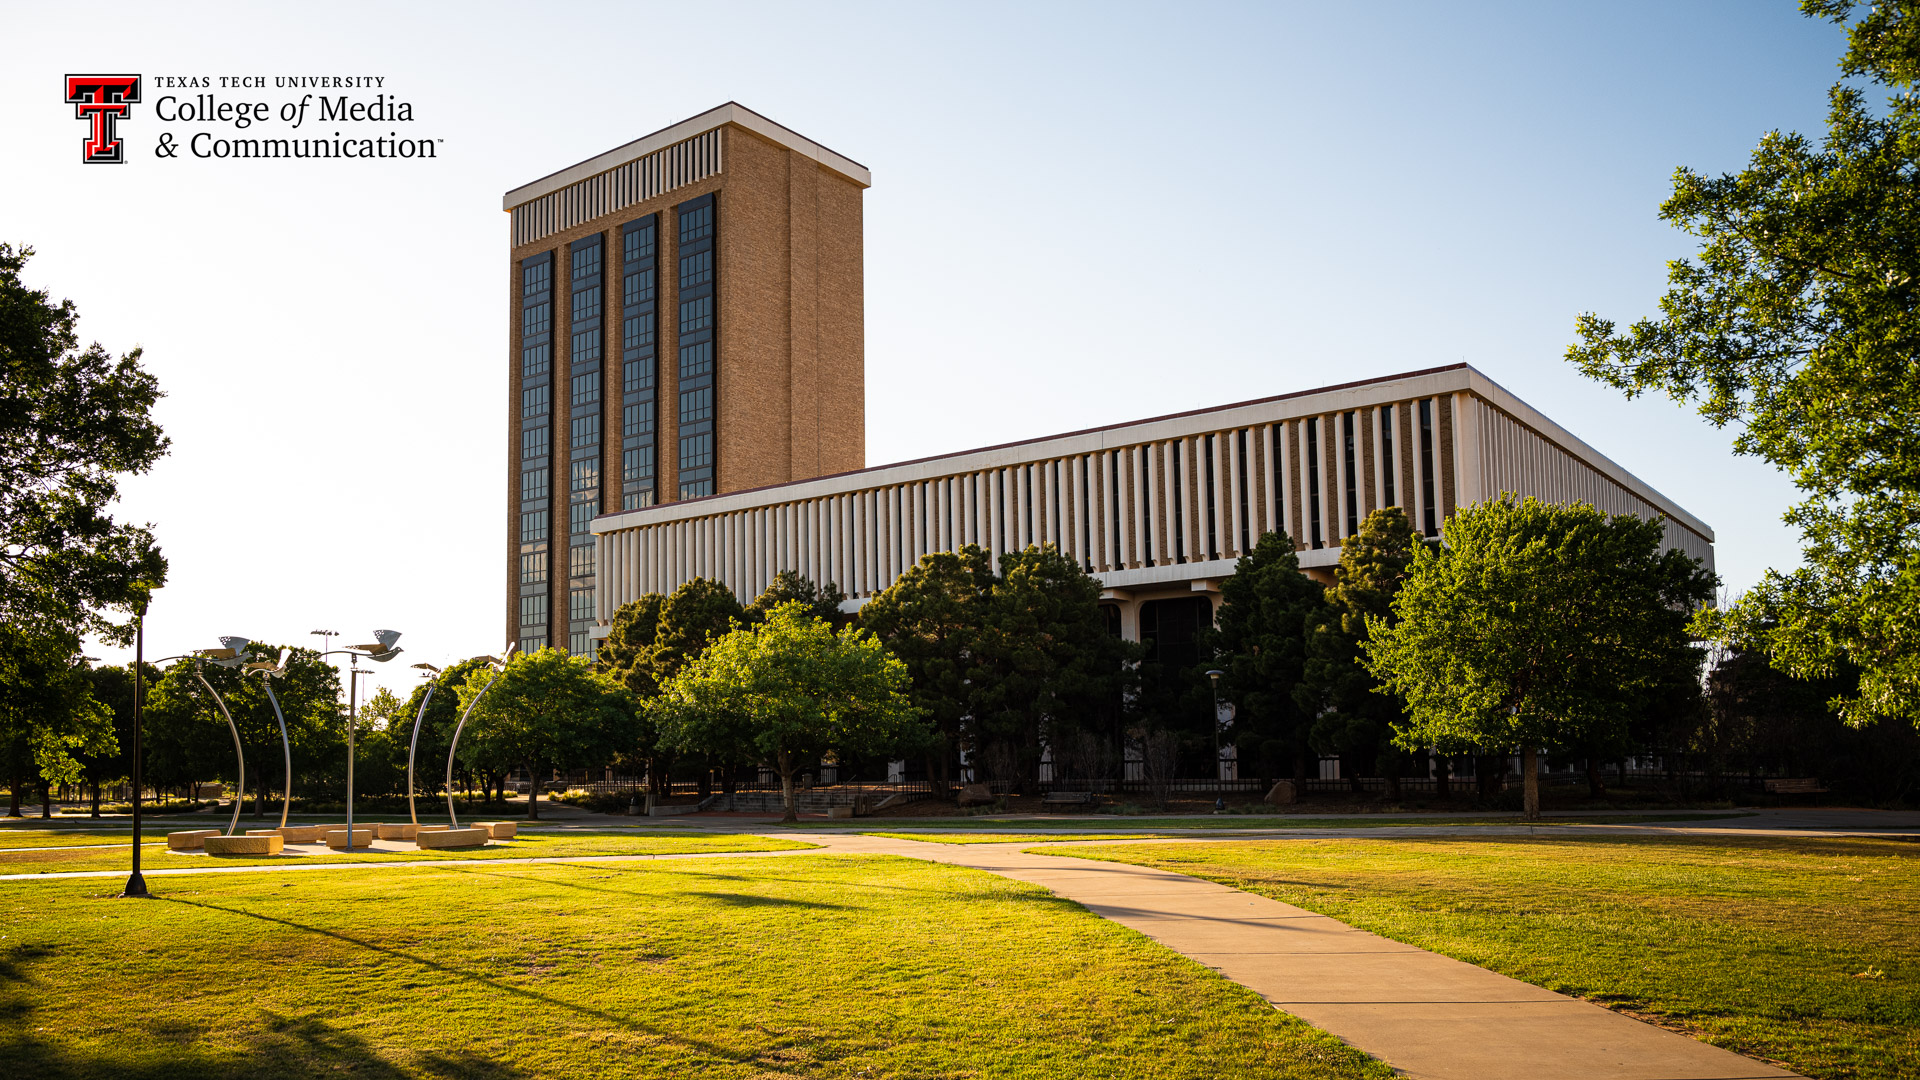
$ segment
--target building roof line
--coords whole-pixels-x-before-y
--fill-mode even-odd
[[[1464,362],[1235,402],[1192,409],[1109,424],[869,466],[862,468],[724,492],[713,495],[658,504],[658,508],[686,505],[797,485],[835,479],[947,459],[1162,422],[1201,414],[1225,411],[1463,369],[1474,370]],[[604,512],[598,517],[609,517],[634,512],[625,510]]]
[[[871,186],[871,174],[867,167],[736,102],[731,101],[507,191],[503,197],[503,212],[726,124],[735,124],[813,159],[865,188]]]

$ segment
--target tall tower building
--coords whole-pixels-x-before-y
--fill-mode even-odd
[[[595,516],[861,469],[865,465],[862,193],[871,183],[867,168],[733,102],[507,192],[502,203],[511,220],[507,627],[524,651],[555,644],[586,655],[594,618]]]

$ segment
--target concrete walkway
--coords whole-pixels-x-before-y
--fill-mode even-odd
[[[833,852],[898,855],[964,866],[1039,885],[1155,940],[1258,992],[1272,1003],[1420,1080],[1737,1080],[1794,1077],[1787,1072],[1591,1004],[1375,935],[1293,906],[1195,878],[1150,868],[1024,852],[1033,843],[952,845],[861,836],[803,835]]]

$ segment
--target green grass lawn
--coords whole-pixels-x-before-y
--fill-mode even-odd
[[[1552,838],[1275,840],[1045,850],[1053,854],[1157,866],[1243,888],[1545,987],[1622,1009],[1815,1077],[1920,1077],[1920,843],[1874,838],[1659,838],[1588,835]]]
[[[329,851],[324,854],[245,857],[173,853],[163,847],[143,847],[142,870],[254,864],[300,864],[350,862],[390,862],[443,859],[484,859],[612,855],[689,854],[741,851],[768,851],[802,849],[815,846],[785,838],[713,833],[640,833],[628,831],[568,830],[564,832],[521,832],[516,839],[473,849],[350,853]],[[0,851],[0,875],[99,870],[126,871],[130,866],[130,834],[122,834],[120,847]]]
[[[1358,815],[1350,817],[1318,817],[1232,814],[1156,817],[1094,814],[1072,819],[1040,819],[1013,817],[886,818],[888,826],[900,829],[944,829],[979,830],[997,828],[1032,830],[1201,829],[1332,829],[1419,826],[1509,826],[1530,824],[1564,826],[1637,823],[1688,822],[1753,816],[1745,813],[1669,813],[1600,815],[1577,817],[1547,817],[1531,824],[1520,816],[1466,817],[1439,815]],[[843,828],[872,831],[876,818],[853,821],[810,821],[786,826],[810,831]]]
[[[960,868],[887,857],[780,858],[527,866],[457,864],[402,873],[262,874],[153,879],[157,901],[111,900],[99,881],[0,882],[0,1058],[8,1075],[37,1078],[397,1077],[665,1077],[710,1078],[891,1077],[1390,1078],[1391,1071],[1200,966],[1039,888]]]
[[[127,846],[131,839],[131,831],[124,827],[118,829],[106,828],[78,829],[50,828],[24,828],[15,826],[0,829],[0,857],[13,850],[65,846]],[[158,843],[164,848],[164,833],[143,830],[145,843]]]
[[[1084,841],[1089,840],[1131,840],[1156,839],[1153,835],[1133,833],[1127,834],[1073,833],[1025,833],[1007,832],[1003,833],[913,832],[865,832],[860,835],[943,844],[964,844],[1038,842],[1062,840]]]

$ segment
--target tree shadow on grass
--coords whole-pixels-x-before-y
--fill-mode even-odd
[[[664,1028],[639,1022],[632,1018],[502,982],[485,974],[433,960],[404,950],[355,938],[343,933],[257,912],[210,903],[167,897],[160,901],[259,921],[334,940],[365,951],[390,957],[451,978],[483,986],[502,995],[562,1010],[692,1049],[724,1061],[743,1060],[737,1052],[713,1043]],[[515,1024],[525,1023],[524,1018],[516,1018]]]
[[[112,1077],[122,1080],[201,1080],[271,1076],[278,1078],[334,1077],[346,1072],[368,1080],[404,1080],[425,1075],[453,1080],[514,1080],[532,1075],[515,1066],[467,1052],[415,1055],[410,1062],[387,1057],[362,1037],[311,1017],[289,1017],[263,1012],[244,1049],[204,1046],[205,1028],[188,1022],[159,1020],[119,1035],[110,1046],[73,1046],[20,1031],[0,1040],[0,1056],[9,1075],[48,1080]]]

